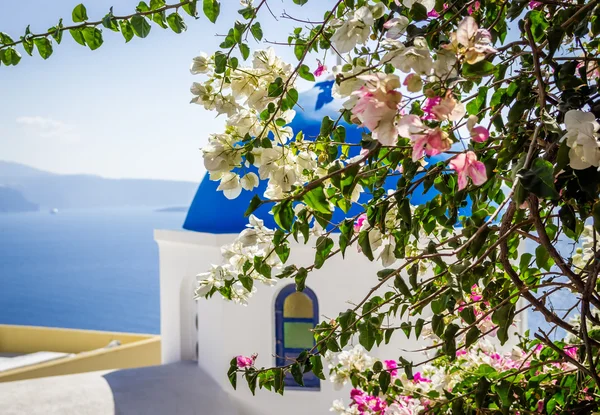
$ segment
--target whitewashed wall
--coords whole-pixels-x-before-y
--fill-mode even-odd
[[[284,398],[269,391],[257,390],[257,397],[252,397],[243,379],[238,379],[238,391],[233,391],[226,376],[229,362],[233,356],[258,353],[257,366],[273,366],[275,353],[274,302],[278,291],[293,280],[284,280],[274,287],[257,285],[258,290],[247,307],[227,302],[216,296],[209,300],[200,300],[195,305],[192,299],[195,275],[208,269],[211,264],[221,263],[219,250],[221,246],[232,241],[237,235],[217,235],[180,231],[168,231],[156,230],[155,236],[160,252],[161,326],[163,363],[193,358],[195,354],[195,315],[198,314],[198,364],[212,376],[240,405],[240,412],[247,415],[304,414],[327,414],[334,399],[344,398],[348,404],[349,390],[335,391],[331,382],[321,381],[321,391],[286,390]],[[371,262],[351,247],[347,251],[345,260],[337,256],[326,262],[323,268],[309,274],[307,284],[315,293],[319,301],[320,320],[333,318],[360,301],[363,297],[377,282],[376,273],[383,268],[379,262]],[[407,349],[413,350],[425,345],[424,340],[408,339],[399,331],[394,334],[390,344],[372,351],[371,355],[384,359],[397,359],[400,355],[418,360],[424,355],[406,353]],[[293,246],[289,263],[300,265],[310,265],[314,258],[314,249],[310,244]],[[514,329],[523,332],[527,323],[524,317]]]

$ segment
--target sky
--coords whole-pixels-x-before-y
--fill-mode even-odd
[[[16,67],[0,66],[0,160],[17,162],[61,174],[94,174],[114,178],[151,178],[200,182],[205,171],[200,150],[207,141],[208,134],[222,131],[225,120],[189,102],[192,97],[188,89],[193,82],[202,79],[189,73],[191,59],[203,51],[210,53],[216,51],[221,40],[216,34],[225,34],[237,18],[239,0],[221,0],[221,15],[215,26],[203,16],[197,20],[185,15],[188,31],[178,35],[153,24],[149,35],[146,39],[135,38],[126,44],[121,34],[104,29],[104,44],[94,52],[79,45],[66,32],[60,45],[54,45],[54,54],[46,62],[35,52],[31,58],[21,49],[22,60]],[[30,0],[23,2],[0,0],[0,30],[17,39],[29,24],[33,33],[44,32],[62,17],[67,25],[71,20],[71,12],[78,0]],[[261,22],[266,40],[283,42],[296,24],[280,17],[283,11],[299,19],[319,19],[327,8],[335,4],[333,0],[309,2],[310,7],[298,7],[290,0],[271,0],[269,4],[277,21],[265,10],[261,12]],[[90,20],[100,20],[114,4],[115,16],[133,13],[138,0],[92,0],[85,2]],[[279,54],[289,62],[296,64],[290,48],[276,47]],[[266,47],[251,43],[251,49]]]

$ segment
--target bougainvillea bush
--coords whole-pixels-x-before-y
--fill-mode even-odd
[[[127,41],[134,36],[145,37],[153,26],[185,31],[183,13],[216,21],[223,7],[239,7],[239,20],[229,29],[218,50],[194,57],[190,72],[199,76],[192,87],[193,102],[224,117],[224,129],[213,133],[202,151],[205,168],[229,199],[267,182],[267,192],[255,195],[247,211],[249,225],[230,246],[223,247],[223,263],[199,275],[197,297],[221,296],[244,305],[261,285],[292,278],[301,291],[316,268],[351,249],[381,264],[381,271],[372,276],[373,287],[356,306],[315,327],[315,346],[281,368],[256,368],[255,357],[235,356],[228,375],[234,386],[241,376],[254,393],[256,386],[284,394],[284,374],[289,371],[299,383],[308,371],[337,385],[352,384],[352,393],[331,404],[339,414],[589,414],[599,410],[600,295],[598,291],[600,211],[600,134],[599,57],[600,1],[547,0],[543,1],[335,0],[320,21],[296,19],[297,26],[284,43],[294,50],[295,62],[284,62],[263,40],[261,21],[272,18],[267,0],[243,1],[241,5],[210,0],[166,4],[163,0],[153,0],[126,17],[110,13],[98,21],[89,21],[84,5],[75,7],[72,27],[60,23],[43,34],[26,33],[16,41],[0,33],[0,61],[5,65],[18,65],[21,49],[48,58],[67,30],[76,41],[93,49],[103,44],[102,29],[121,32]],[[323,119],[318,137],[294,134],[288,124],[299,109],[297,85],[327,74],[335,79],[333,94],[339,104],[339,117]],[[369,350],[394,336],[410,335],[433,337],[427,360],[410,362],[402,358],[380,361],[369,356]],[[524,335],[510,354],[498,352],[493,342],[506,343],[514,321],[524,312],[538,313],[548,324]],[[313,244],[316,254],[312,264],[288,263],[292,240]],[[270,230],[252,212],[268,204],[278,227]],[[346,143],[345,126],[360,125],[364,131],[361,143]],[[434,188],[437,193],[424,204],[411,205],[414,194]],[[559,294],[573,299],[570,309],[554,309],[551,298]],[[332,218],[335,211],[347,212],[358,205],[361,212],[336,222]],[[310,7],[312,0],[293,0],[295,4]],[[328,68],[334,55],[340,64]],[[393,177],[395,188],[383,188]]]

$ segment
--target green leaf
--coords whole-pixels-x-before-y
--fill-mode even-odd
[[[480,330],[475,326],[473,326],[467,331],[465,341],[465,347],[468,348],[476,342],[481,334]]]
[[[417,340],[419,338],[422,331],[423,326],[425,322],[424,319],[420,318],[416,321],[415,326],[415,335]]]
[[[258,41],[262,40],[263,36],[263,32],[261,26],[259,22],[255,22],[251,27],[251,32],[255,39]]]
[[[235,391],[237,384],[237,358],[235,357],[230,361],[230,365],[229,369],[227,373],[229,380],[231,384]]]
[[[484,60],[474,64],[464,63],[463,68],[462,75],[467,78],[480,77],[487,76],[493,74],[496,68],[491,62]]]
[[[286,200],[282,202],[277,204],[273,208],[273,212],[275,221],[282,229],[287,230],[291,230],[294,218],[294,213],[292,204],[291,200]]]
[[[69,29],[69,31],[74,40],[78,43],[83,46],[86,46],[85,39],[84,37],[81,29]]]
[[[249,388],[253,396],[254,395],[255,395],[257,380],[258,376],[258,372],[252,371],[254,372],[247,372],[246,374],[246,378],[248,385]]]
[[[314,82],[316,80],[315,79],[314,75],[310,72],[310,70],[308,66],[303,64],[304,65],[301,65],[298,71],[298,75],[302,78],[306,80]]]
[[[23,47],[26,52],[29,56],[32,56],[34,45],[33,41],[31,39],[25,38],[22,37],[23,41]]]
[[[552,260],[548,251],[544,246],[540,245],[536,249],[535,254],[536,252],[536,259],[535,257],[537,268],[544,269],[549,272],[553,264],[553,260]]]
[[[505,380],[503,380],[494,384],[494,388],[500,399],[504,408],[510,407],[512,401],[511,397],[512,397],[510,392],[511,388],[511,383]]]
[[[253,279],[247,276],[240,275],[239,278],[239,280],[244,288],[250,292],[252,291],[253,285]]]
[[[411,8],[410,13],[410,14],[415,21],[421,21],[426,20],[428,16],[426,15],[428,14],[427,9],[424,5],[417,2],[414,2]]]
[[[307,0],[293,0],[294,3],[298,5],[302,5],[301,6],[307,3],[309,1]]]
[[[540,42],[546,35],[547,30],[549,25],[545,17],[545,11],[534,10],[529,13],[529,19],[531,22],[531,29],[535,42]]]
[[[296,290],[300,292],[304,291],[306,285],[305,285],[308,272],[305,268],[300,268],[296,274],[295,278]]]
[[[299,364],[297,363],[296,363],[292,365],[291,369],[291,373],[294,379],[298,384],[302,386],[304,385],[303,376],[303,372]]]
[[[182,6],[182,7],[187,14],[193,17],[197,18],[198,13],[197,10],[197,0],[193,0],[186,4]]]
[[[379,383],[382,393],[386,393],[390,384],[391,380],[391,376],[389,371],[383,371],[379,373]]]
[[[321,213],[328,214],[332,213],[329,207],[329,203],[327,200],[322,186],[320,186],[311,190],[304,195],[303,200],[306,204],[314,210]]]
[[[255,211],[262,203],[262,201],[259,196],[255,194],[251,200],[249,206],[245,212],[243,216],[247,217]]]
[[[277,77],[273,82],[269,84],[268,89],[268,96],[271,97],[279,97],[283,92],[284,87],[282,78],[281,77]]]
[[[490,383],[485,377],[481,377],[477,383],[475,398],[476,407],[480,409],[484,407],[484,402],[490,387]]]
[[[411,292],[409,288],[401,275],[397,275],[394,280],[394,285],[405,297],[407,299],[411,298],[412,296]]]
[[[592,210],[592,214],[594,221],[594,227],[598,233],[599,231],[600,233],[600,202],[596,202],[593,206]]]
[[[151,0],[150,3],[150,10],[156,10],[161,8],[165,6],[166,4],[165,0]]]
[[[47,38],[43,37],[45,38],[38,38],[34,39],[34,42],[40,55],[43,59],[46,59],[52,55],[53,49],[51,41]]]
[[[133,38],[134,34],[133,30],[129,21],[125,20],[121,20],[123,21],[119,21],[120,28],[122,34],[125,39],[126,43],[128,42]]]
[[[359,234],[358,241],[359,245],[361,248],[364,255],[371,261],[375,260],[374,259],[369,239],[369,232],[370,231],[366,230],[365,231],[361,231]]]
[[[0,44],[7,45],[5,44],[10,44],[14,43],[14,41],[8,34],[1,32],[0,33]]]
[[[375,326],[370,323],[363,323],[359,328],[359,343],[367,350],[371,350],[375,344],[376,336],[376,332],[377,330]]]
[[[239,46],[240,51],[244,60],[247,60],[250,54],[250,49],[247,44],[243,43],[240,43]]]
[[[177,13],[172,13],[174,14],[170,14],[167,18],[167,22],[169,26],[175,33],[179,34],[186,30],[188,28],[187,27],[182,17]]]
[[[339,229],[341,233],[339,240],[340,249],[343,257],[344,255],[349,242],[351,241],[354,229],[353,222],[351,219],[346,219],[340,224]]]
[[[226,55],[220,51],[215,53],[215,72],[218,73],[224,73],[226,69],[227,63],[227,55]]]
[[[322,360],[321,356],[317,355],[314,355],[310,357],[310,361],[312,366],[312,373],[320,379],[324,380],[326,379],[324,374],[323,373],[323,367]]]
[[[332,249],[334,245],[334,243],[332,239],[328,237],[324,236],[320,236],[317,241],[316,246],[316,254],[314,264],[316,269],[320,269],[326,260]]]
[[[52,27],[48,29],[48,31],[57,43],[58,44],[60,44],[62,40],[63,30],[62,30],[64,26],[63,27],[62,19],[60,19],[58,25]]]
[[[148,5],[145,1],[140,1],[137,6],[136,9],[137,12],[146,12],[150,11],[150,7]]]
[[[136,15],[131,18],[131,24],[133,31],[138,37],[143,38],[147,37],[150,32],[151,28],[150,24],[148,22],[144,16]]]
[[[215,23],[220,13],[220,3],[216,0],[203,0],[203,11],[206,17],[213,23]]]
[[[550,199],[554,200],[559,198],[559,195],[555,188],[554,184],[553,167],[551,163],[541,158],[536,158],[530,170],[521,169],[518,174],[520,181],[524,188],[539,197],[545,199]]]
[[[94,50],[101,46],[103,42],[103,39],[101,30],[95,27],[87,27],[81,30],[86,43],[88,47],[92,50]]]
[[[165,15],[166,16],[164,11],[160,11],[162,12],[153,13],[151,16],[152,21],[153,21],[162,28],[164,29],[168,28]]]
[[[106,28],[113,31],[118,32],[119,30],[119,26],[117,21],[112,14],[113,13],[107,13],[109,14],[105,15],[102,21],[102,25]]]
[[[83,4],[79,4],[73,9],[72,14],[72,18],[73,22],[77,23],[87,21],[88,17],[86,9],[84,5]]]

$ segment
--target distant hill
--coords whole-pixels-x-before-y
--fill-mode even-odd
[[[30,202],[18,191],[14,189],[8,187],[0,186],[0,213],[21,212],[37,211],[40,207],[38,205]]]
[[[91,175],[59,175],[16,163],[0,161],[0,186],[17,190],[29,201],[45,208],[57,208],[61,209],[76,208],[123,207],[138,207],[145,206],[152,207],[189,206],[199,184],[191,182],[144,179],[112,179]]]

